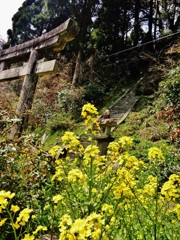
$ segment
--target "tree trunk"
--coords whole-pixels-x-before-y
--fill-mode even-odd
[[[174,0],[172,6],[172,10],[170,11],[173,11],[168,13],[168,17],[169,29],[173,31],[174,31],[175,22],[176,12],[177,1],[175,0]]]
[[[160,34],[164,29],[163,23],[162,20],[162,13],[160,12],[160,8],[161,6],[162,9],[162,4],[160,7],[159,3],[158,4],[157,12],[158,16],[158,20],[159,30]]]
[[[157,29],[157,23],[158,13],[159,3],[158,5],[158,0],[156,0],[155,5],[155,14],[154,27],[154,39],[156,39]]]
[[[79,48],[79,49],[76,60],[74,74],[73,73],[73,78],[71,87],[73,88],[77,86],[79,81],[81,69],[81,65],[82,53],[83,49],[81,45]]]
[[[149,14],[148,29],[148,34],[147,38],[148,36],[148,41],[152,41],[152,34],[153,20],[153,0],[150,0],[149,5]],[[153,47],[153,43],[150,43],[149,45],[149,49],[152,50],[153,50],[154,46]]]
[[[139,22],[139,14],[140,4],[139,0],[135,1],[135,14],[134,12],[135,17],[134,30],[134,45],[135,47],[138,43],[139,37],[139,31],[140,27]]]

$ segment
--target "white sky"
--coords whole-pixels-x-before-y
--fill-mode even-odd
[[[0,37],[3,38],[6,42],[7,38],[7,31],[8,29],[12,29],[12,20],[11,20],[13,16],[18,10],[18,8],[22,6],[22,3],[26,0],[0,0]]]

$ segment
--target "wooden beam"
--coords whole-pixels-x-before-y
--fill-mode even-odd
[[[10,47],[10,48],[4,50],[0,50],[0,62],[5,60],[8,61],[14,61],[14,59],[24,59],[25,55],[28,58],[32,50],[35,50],[44,51],[44,49],[48,49],[50,48],[54,51],[59,51],[65,48],[66,43],[74,39],[78,33],[79,32],[79,28],[76,22],[70,18],[69,19],[54,29],[46,33],[45,33],[39,37],[18,45],[14,47]]]
[[[0,82],[3,81],[7,81],[24,77],[27,73],[28,75],[27,71],[28,66],[27,64],[21,67],[14,68],[6,70],[0,72]],[[52,61],[41,62],[37,62],[34,73],[38,75],[38,76],[42,76],[42,75],[51,73],[57,70],[59,64],[57,60],[50,60]]]

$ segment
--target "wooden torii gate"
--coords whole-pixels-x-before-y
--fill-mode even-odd
[[[39,76],[56,71],[58,64],[57,60],[46,61],[44,56],[52,52],[56,52],[64,49],[66,43],[74,39],[79,32],[79,28],[76,22],[70,18],[62,24],[54,29],[48,32],[37,38],[16,46],[4,50],[0,50],[0,82],[5,81],[9,81],[20,78],[24,77],[24,79],[18,104],[16,110],[16,117],[20,119],[20,123],[16,123],[12,128],[8,138],[12,139],[15,137],[19,137],[27,125],[29,116],[29,111],[31,110],[34,96],[38,79],[38,75]],[[18,65],[22,62],[22,66]]]

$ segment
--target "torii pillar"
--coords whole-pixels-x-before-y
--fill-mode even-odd
[[[34,95],[36,90],[36,86],[38,81],[38,75],[35,74],[35,68],[38,58],[38,54],[36,50],[33,50],[30,55],[27,68],[27,73],[24,79],[20,95],[18,104],[16,110],[16,116],[21,119],[21,121],[19,125],[18,123],[13,126],[10,133],[8,137],[9,139],[13,139],[15,136],[19,137],[24,129],[25,130],[26,130],[29,118],[29,111],[31,110],[33,102]]]

